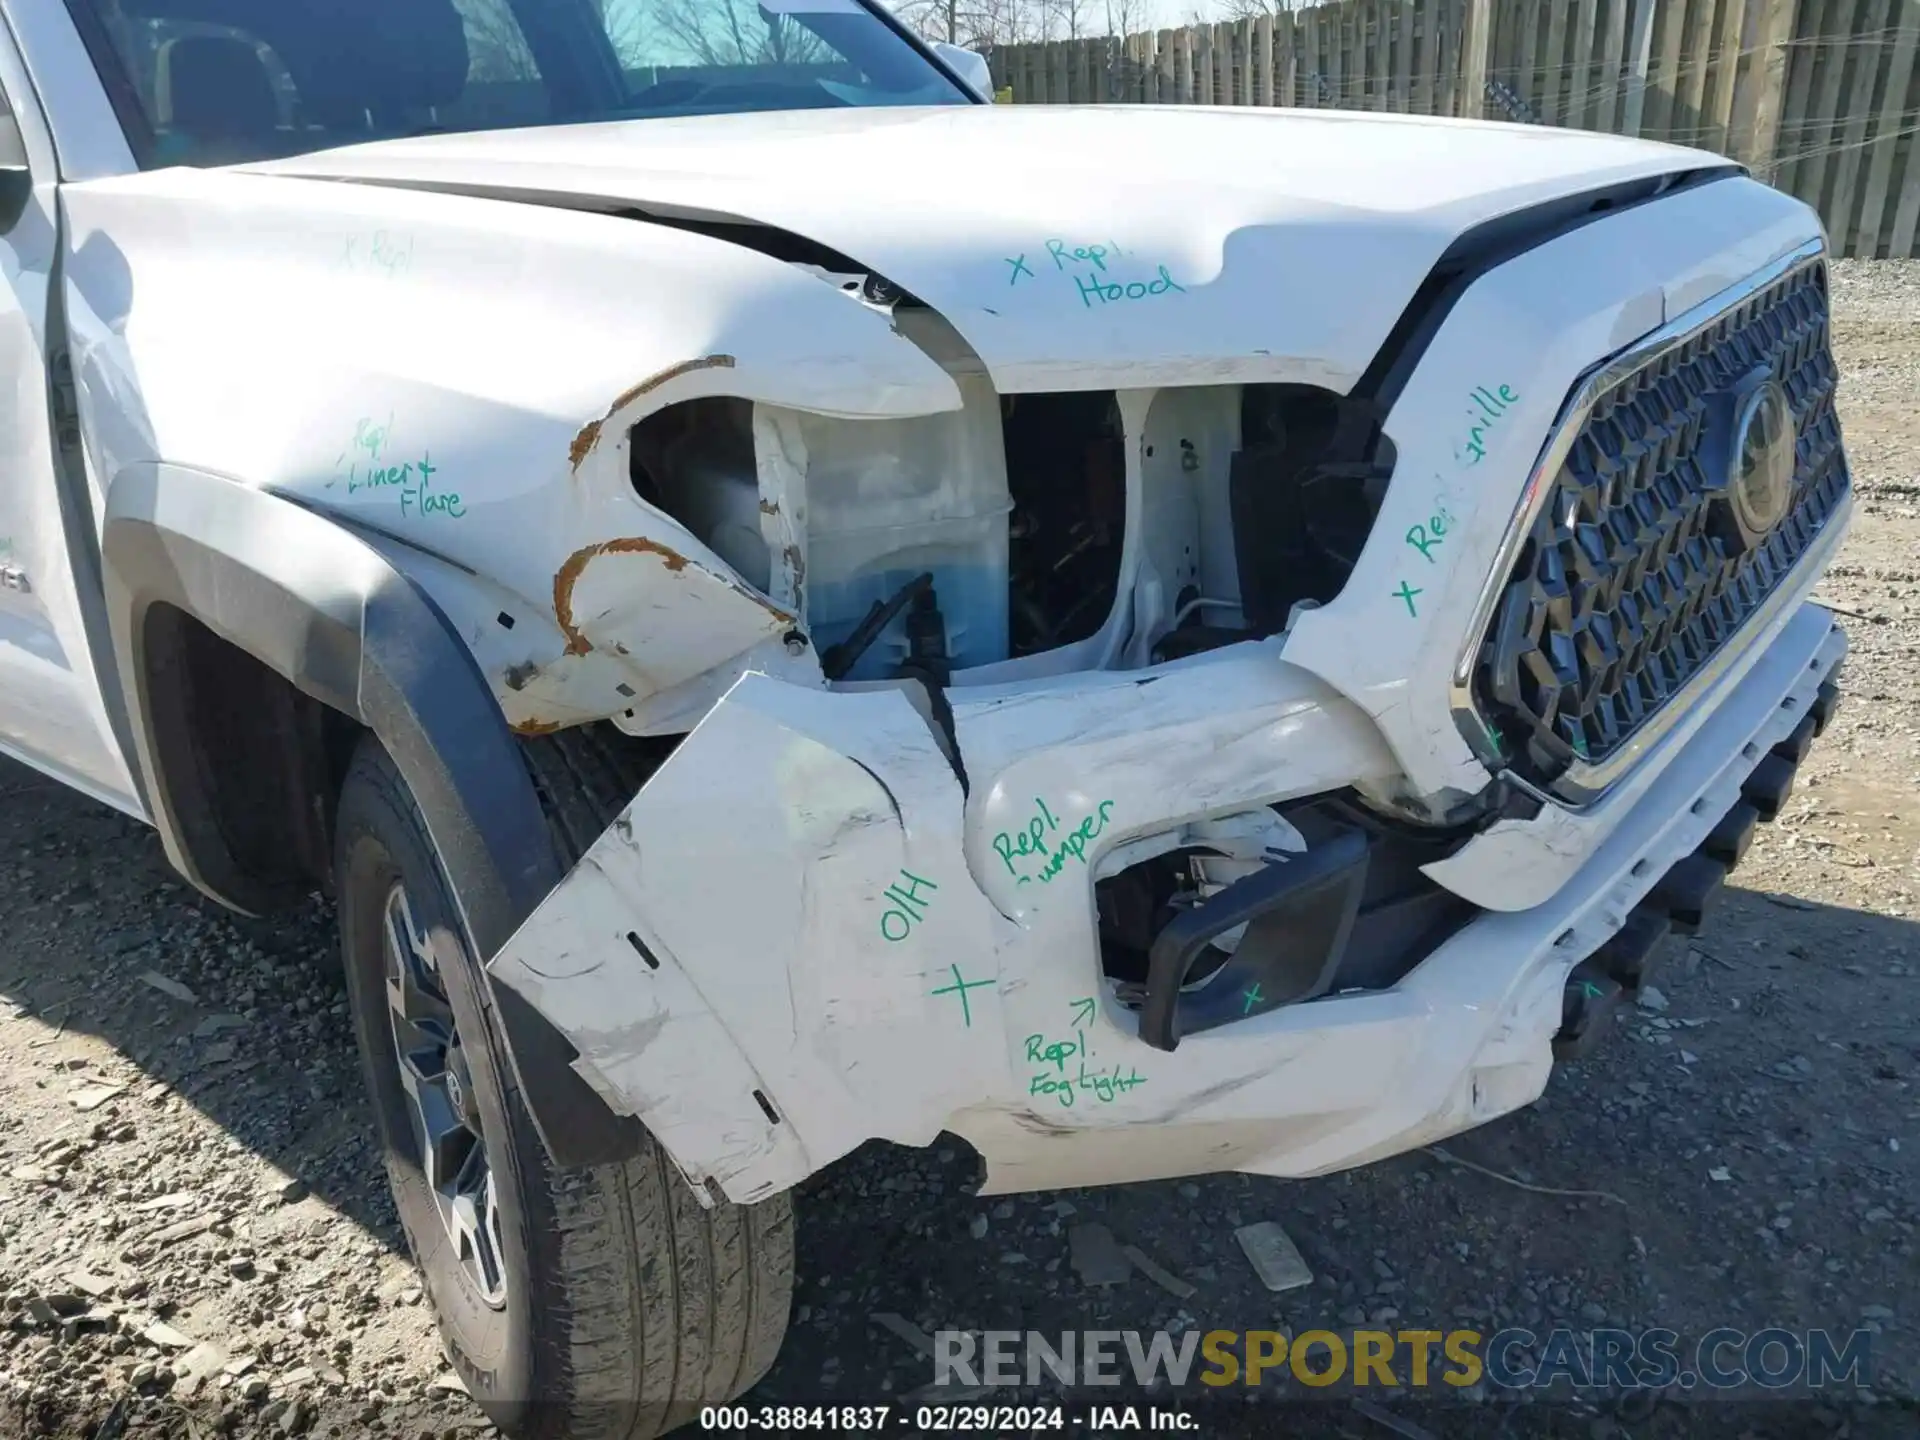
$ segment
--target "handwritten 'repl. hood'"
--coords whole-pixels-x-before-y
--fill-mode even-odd
[[[1543,202],[1625,181],[1717,163],[1699,151],[1581,132],[1348,112],[1148,107],[983,107],[856,109],[637,121],[423,137],[341,149],[249,167],[279,174],[363,180],[592,208],[738,220],[793,233],[840,252],[941,312],[978,353],[1002,391],[1294,379],[1350,389],[1441,253],[1470,226]]]

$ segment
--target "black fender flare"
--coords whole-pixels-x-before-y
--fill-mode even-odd
[[[136,763],[170,862],[195,886],[228,907],[250,912],[259,902],[211,818],[192,803],[198,781],[165,762],[166,695],[158,693],[146,650],[148,619],[156,605],[174,606],[264,664],[301,691],[376,733],[418,803],[456,899],[472,952],[487,964],[563,877],[531,777],[489,686],[449,619],[419,585],[351,532],[290,500],[207,471],[148,461],[123,468],[109,486],[101,539],[105,594],[117,668],[129,708]],[[571,1065],[576,1052],[543,1017],[507,986],[489,984],[513,1070],[549,1154],[561,1168],[610,1163],[636,1154],[643,1133],[636,1118],[616,1115]]]

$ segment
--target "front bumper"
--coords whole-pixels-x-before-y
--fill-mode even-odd
[[[1181,824],[1393,775],[1398,769],[1368,717],[1267,643],[1240,646],[1151,671],[1074,677],[1046,690],[954,695],[956,737],[971,787],[965,794],[930,725],[898,690],[831,694],[750,674],[714,709],[491,964],[492,976],[549,1018],[579,1051],[578,1069],[616,1111],[638,1115],[695,1184],[746,1202],[786,1188],[872,1137],[922,1145],[951,1130],[981,1151],[991,1191],[1038,1189],[1224,1170],[1295,1176],[1338,1170],[1430,1142],[1529,1103],[1545,1086],[1555,1043],[1594,1021],[1566,1008],[1567,979],[1714,833],[1776,747],[1788,748],[1844,656],[1845,639],[1825,610],[1800,602],[1724,681],[1702,717],[1646,764],[1659,781],[1628,786],[1577,816],[1591,849],[1552,894],[1527,910],[1481,913],[1392,986],[1256,1014],[1165,1051],[1147,1046],[1102,979],[1091,891],[1096,870]],[[1679,909],[1698,898],[1668,884],[1657,903]]]

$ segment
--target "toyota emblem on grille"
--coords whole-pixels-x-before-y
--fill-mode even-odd
[[[1783,385],[1764,369],[1710,400],[1709,439],[1701,455],[1714,499],[1709,512],[1712,527],[1731,556],[1758,547],[1786,515],[1793,501],[1797,438],[1794,412]]]
[[[1754,540],[1767,534],[1783,517],[1791,500],[1795,458],[1795,437],[1792,411],[1785,392],[1777,381],[1770,380],[1749,394],[1738,412],[1727,495],[1742,530]]]

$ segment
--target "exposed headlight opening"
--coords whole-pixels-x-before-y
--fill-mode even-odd
[[[996,395],[983,371],[950,363],[963,403],[958,411],[898,420],[845,420],[721,397],[688,401],[651,415],[632,432],[632,482],[641,497],[675,518],[754,586],[800,611],[815,647],[844,661],[827,679],[871,683],[898,678],[910,661],[938,654],[940,684],[984,684],[1079,670],[1138,668],[1285,631],[1298,609],[1329,602],[1340,592],[1366,541],[1392,475],[1393,453],[1372,405],[1301,384]],[[912,605],[895,602],[928,575]]]

